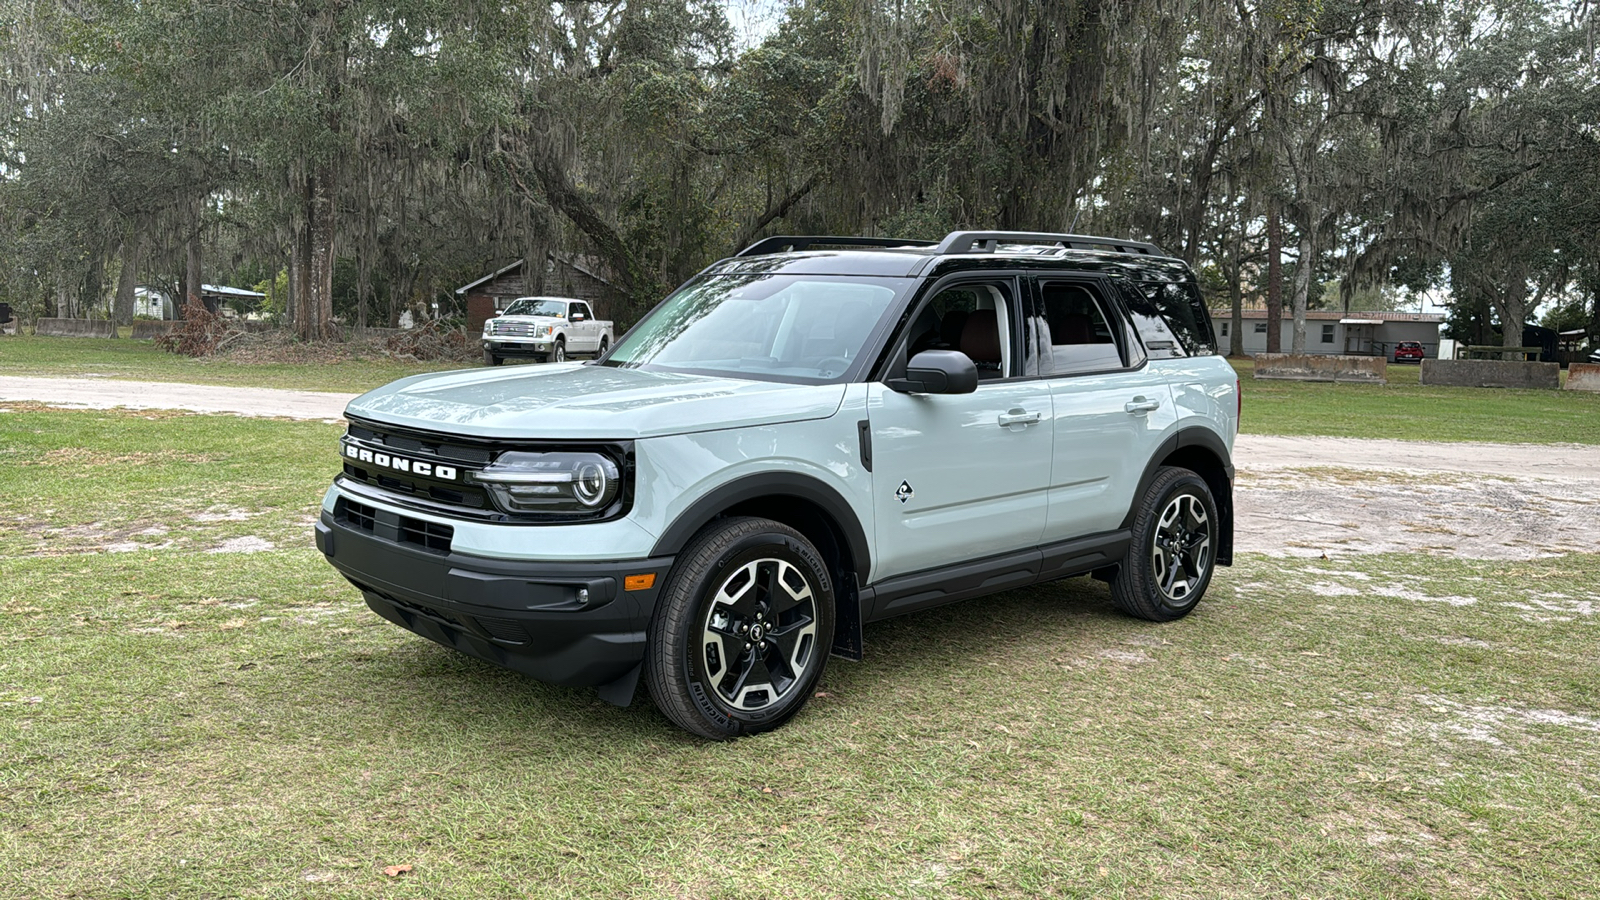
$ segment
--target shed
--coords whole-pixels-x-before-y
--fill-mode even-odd
[[[1382,311],[1340,313],[1336,311],[1316,310],[1307,312],[1306,353],[1316,355],[1390,356],[1396,343],[1413,340],[1422,344],[1427,358],[1438,357],[1443,314]],[[1265,309],[1246,309],[1242,311],[1244,333],[1239,345],[1246,354],[1265,352],[1267,347],[1267,314]],[[1230,334],[1231,314],[1226,310],[1214,310],[1212,314],[1223,353],[1233,353],[1234,336]],[[1285,309],[1281,322],[1281,345],[1286,353],[1292,344],[1293,320],[1291,312]]]
[[[536,294],[574,298],[587,301],[599,319],[612,319],[614,310],[620,308],[621,292],[609,281],[597,273],[597,266],[578,258],[547,253],[542,288],[535,290],[530,288],[531,279],[524,277],[524,260],[518,260],[455,290],[466,299],[467,325],[469,334],[481,330],[484,322],[513,299]]]

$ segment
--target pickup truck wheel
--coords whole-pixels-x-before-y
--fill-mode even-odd
[[[1139,503],[1134,522],[1129,550],[1112,583],[1112,598],[1119,609],[1131,615],[1153,621],[1172,621],[1192,612],[1206,590],[1215,567],[1215,553],[1218,542],[1218,512],[1208,485],[1199,475],[1185,468],[1163,467]]]
[[[799,711],[811,694],[826,664],[833,637],[834,597],[829,573],[818,552],[801,534],[783,524],[759,518],[735,517],[716,521],[695,537],[680,555],[663,590],[650,629],[645,662],[646,681],[654,702],[671,720],[695,734],[719,740],[776,729]]]
[[[608,348],[608,343],[606,338],[602,337],[599,342],[595,355],[596,360],[597,359],[604,355]]]
[[[549,357],[550,361],[558,363],[565,362],[566,358],[564,340],[558,338],[555,343]]]
[[[498,356],[486,348],[483,352],[485,366],[496,366],[501,365],[503,361],[503,357]]]

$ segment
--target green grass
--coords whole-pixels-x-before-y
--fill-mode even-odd
[[[1252,360],[1230,360],[1239,374],[1244,397],[1242,431],[1249,434],[1302,435],[1444,441],[1478,441],[1508,443],[1600,443],[1600,394],[1580,391],[1545,391],[1423,386],[1418,383],[1420,366],[1389,365],[1387,385],[1313,383],[1255,379]]]
[[[463,367],[463,363],[441,362],[427,363],[385,358],[327,358],[328,354],[312,353],[306,362],[241,362],[224,357],[196,359],[163,351],[150,341],[24,336],[0,336],[0,376],[75,377],[91,376],[150,381],[182,382],[354,393],[363,392],[408,375]]]
[[[644,700],[617,710],[588,692],[547,686],[433,645],[377,619],[311,547],[308,522],[334,465],[334,426],[225,418],[15,409],[0,414],[0,798],[0,897],[475,897],[1588,897],[1600,893],[1600,639],[1595,615],[1600,556],[1492,564],[1413,555],[1294,561],[1250,556],[1219,576],[1208,599],[1190,619],[1160,627],[1114,614],[1104,585],[1078,578],[870,626],[864,663],[832,662],[812,705],[784,730],[728,744],[704,743],[675,729]],[[275,548],[251,554],[206,552],[250,536]],[[168,547],[94,553],[96,541]],[[17,465],[66,447],[70,453],[43,465]],[[415,871],[390,879],[381,869],[402,863]]]

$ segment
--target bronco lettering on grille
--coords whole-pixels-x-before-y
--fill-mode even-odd
[[[346,441],[343,445],[344,455],[348,458],[380,468],[448,481],[456,481],[459,476],[457,468],[452,466],[439,465],[419,460],[415,460],[365,448]]]

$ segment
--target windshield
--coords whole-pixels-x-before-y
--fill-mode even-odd
[[[528,297],[516,299],[505,311],[504,315],[510,315],[565,317],[567,312],[567,301],[552,299]]]
[[[688,285],[661,304],[617,345],[603,365],[807,383],[840,381],[859,356],[874,328],[909,281],[902,279],[847,276],[742,274],[711,276]]]

